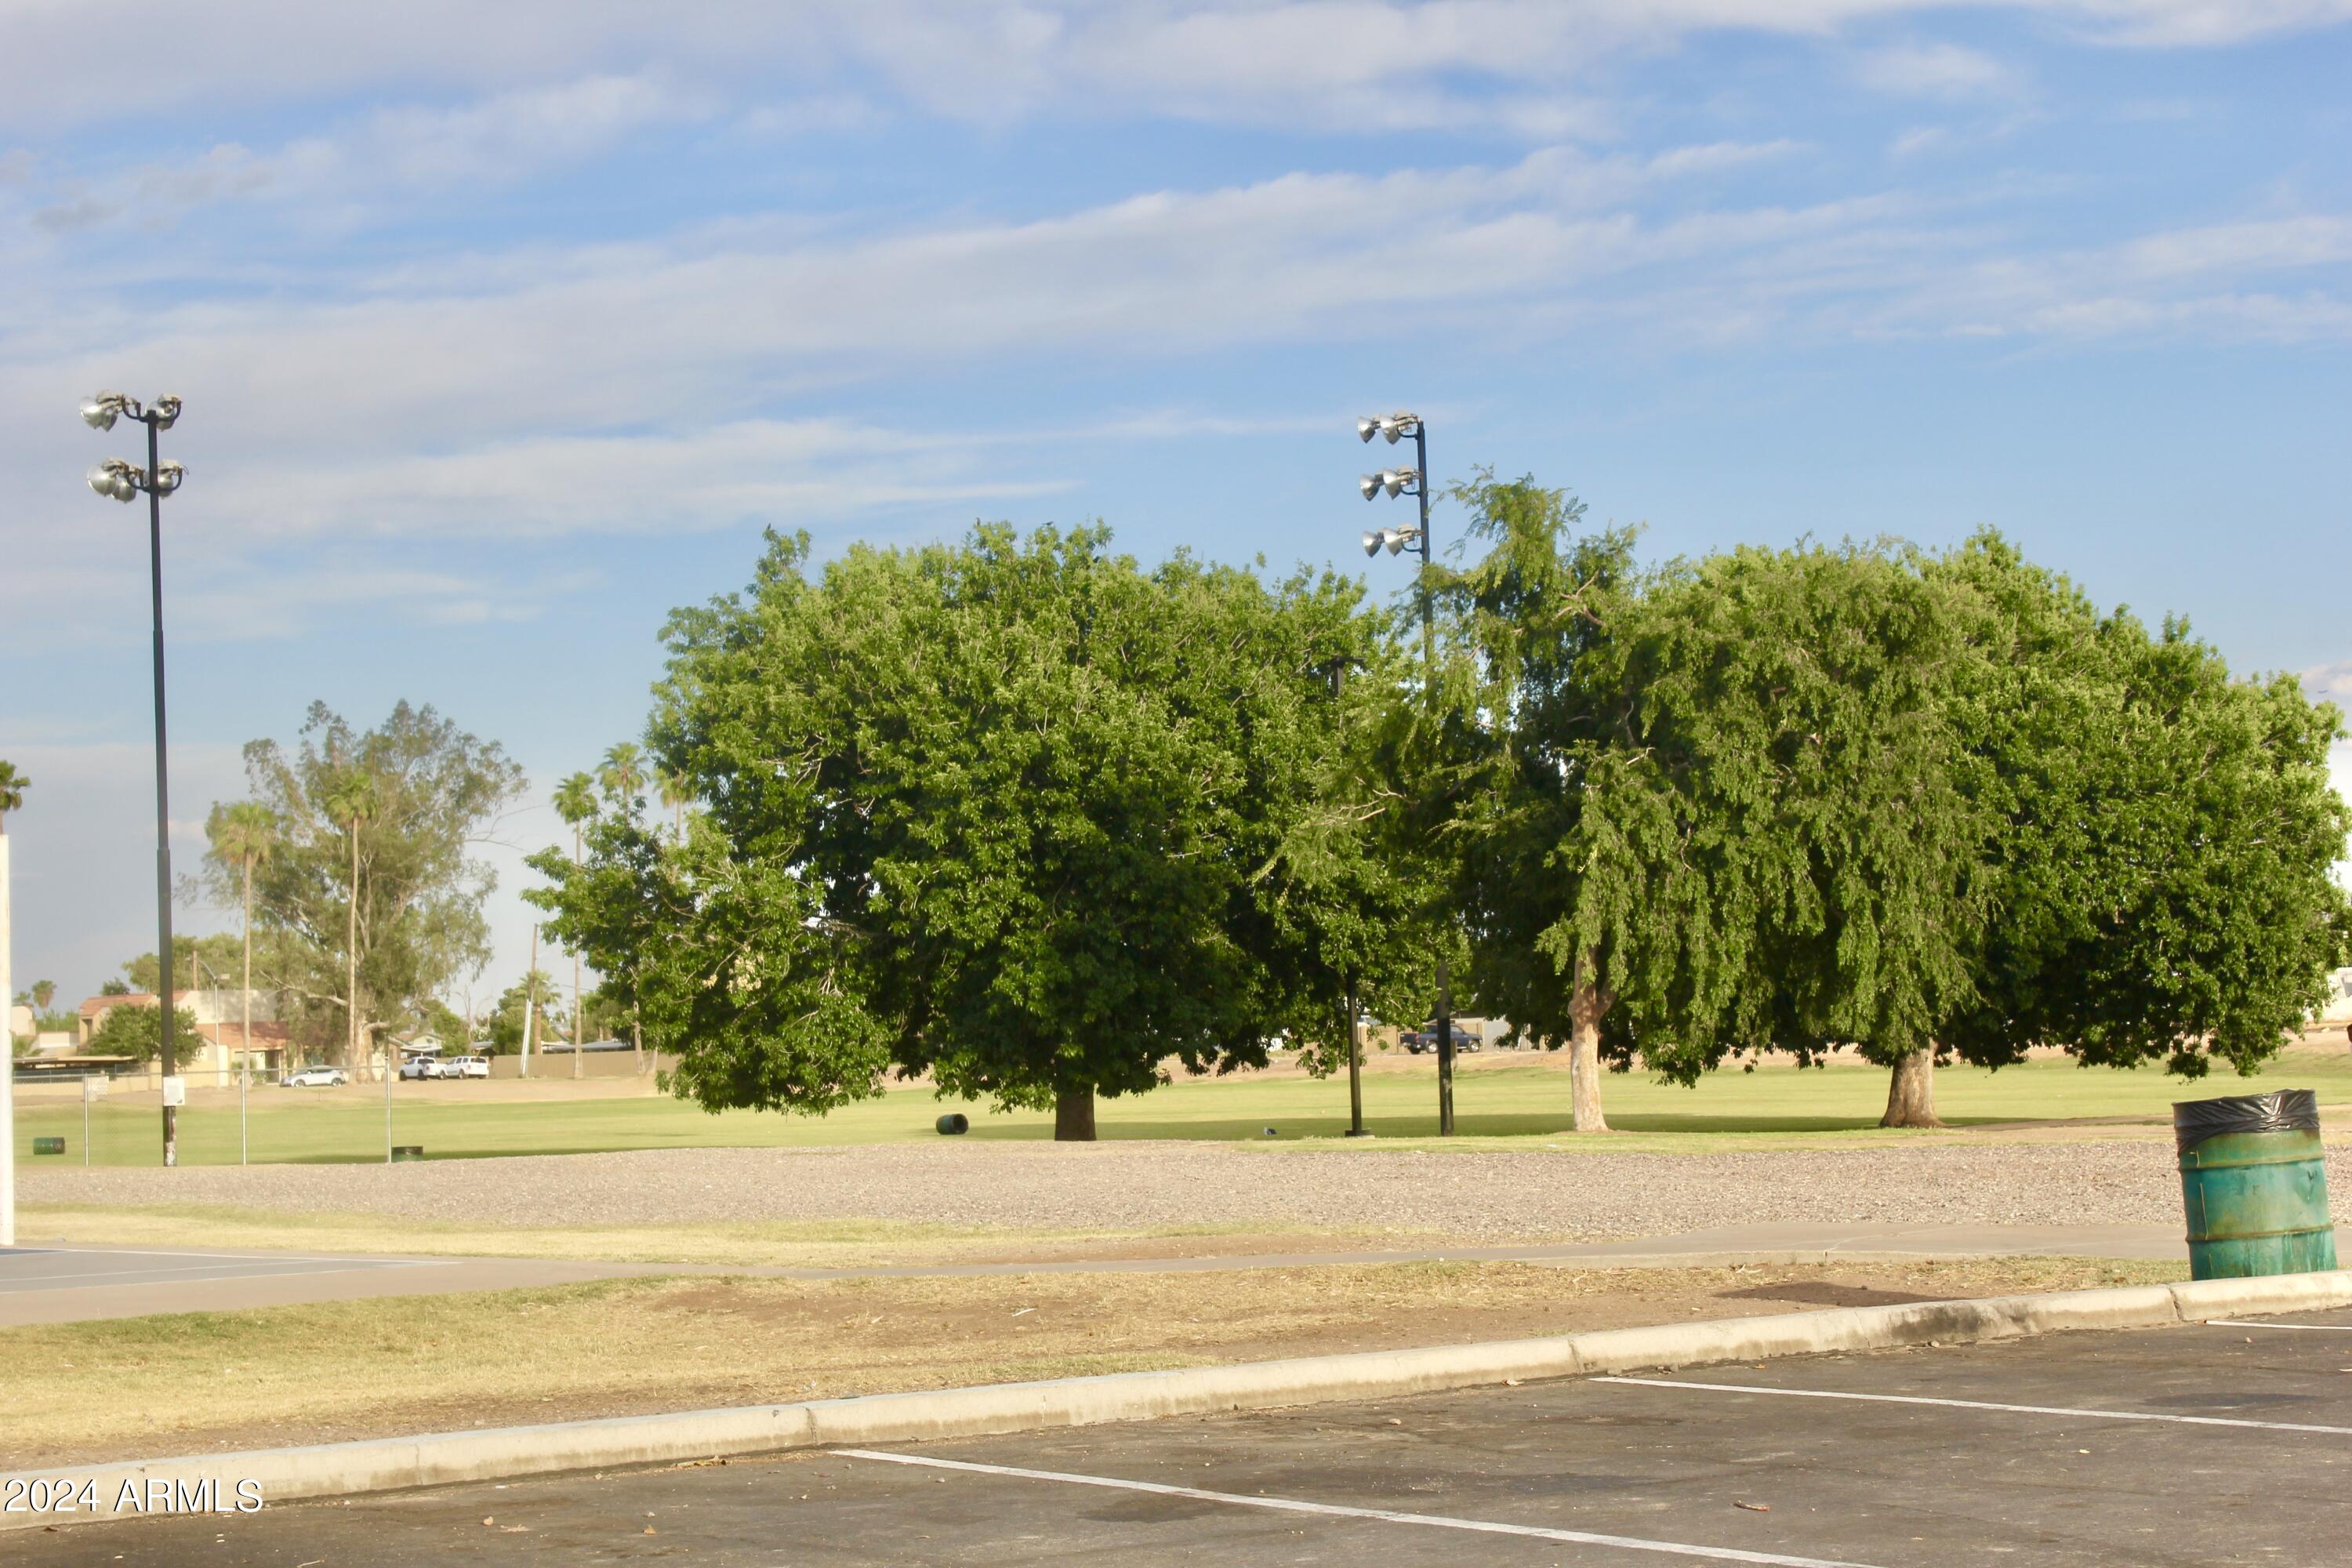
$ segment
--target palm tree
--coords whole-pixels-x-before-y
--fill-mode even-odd
[[[30,989],[37,1009],[46,1013],[56,993],[56,983],[48,980],[37,981]]]
[[[7,812],[22,809],[24,790],[28,787],[30,781],[9,763],[0,760],[0,837],[5,837],[5,816]]]
[[[273,855],[280,835],[277,816],[258,802],[248,801],[214,807],[206,826],[215,857],[239,868],[243,889],[242,1031],[240,1040],[246,1068],[249,1073],[251,1051],[251,922],[254,874],[257,865]]]
[[[641,751],[635,743],[624,742],[617,743],[608,750],[597,780],[608,795],[625,803],[633,797],[646,777]]]
[[[636,793],[646,778],[641,751],[634,742],[622,742],[608,750],[599,781],[608,795],[618,802],[632,817],[639,803]],[[641,1023],[637,1008],[632,1004],[632,1043],[634,1069],[641,1076],[644,1072]]]
[[[573,830],[575,868],[583,861],[583,826],[595,812],[593,783],[585,772],[568,776],[555,790],[552,801],[559,814]],[[582,993],[582,961],[576,945],[574,949],[574,999],[572,1012],[572,1075],[575,1079],[583,1077],[582,1021],[584,1012]]]
[[[660,795],[663,805],[673,809],[675,832],[677,839],[683,841],[683,809],[693,797],[688,775],[681,768],[664,771],[660,779]]]
[[[340,827],[347,827],[351,848],[351,871],[347,916],[347,1017],[349,1025],[348,1062],[354,1074],[362,1069],[362,1026],[357,978],[357,945],[356,921],[360,897],[360,829],[362,823],[376,816],[381,804],[374,778],[355,766],[343,771],[329,787],[321,805],[328,816]]]

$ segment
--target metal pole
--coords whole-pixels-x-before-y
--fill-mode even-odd
[[[536,990],[536,958],[540,926],[535,922],[532,928],[530,960],[527,974],[525,1026],[521,1045],[519,1078],[529,1079],[537,1011]]]
[[[1349,1094],[1351,1120],[1348,1137],[1363,1137],[1368,1135],[1364,1126],[1362,1103],[1360,1034],[1359,1015],[1353,984],[1350,979],[1345,989],[1344,1000],[1349,1046]]]
[[[1414,423],[1418,479],[1416,484],[1420,510],[1420,550],[1423,565],[1421,603],[1423,637],[1425,696],[1433,714],[1436,703],[1433,599],[1428,576],[1433,559],[1430,522],[1430,479],[1426,452],[1425,424],[1417,418]],[[1451,1137],[1454,1131],[1454,1042],[1451,1023],[1449,965],[1442,956],[1437,963],[1437,1015],[1439,1102],[1439,1135]]]
[[[1360,1072],[1361,1061],[1353,975],[1343,974],[1343,1005],[1348,1044],[1348,1064],[1349,1079],[1350,1124],[1347,1137],[1367,1136],[1363,1122]],[[1330,684],[1337,719],[1344,732],[1344,689],[1350,659],[1343,654],[1330,662]]]
[[[393,1162],[393,1101],[392,1086],[394,1075],[393,1059],[394,1050],[388,1032],[383,1042],[381,1066],[384,1087],[384,1131],[387,1165]]]
[[[159,464],[158,419],[152,412],[143,416],[148,440],[148,489],[151,517],[151,573],[152,599],[156,791],[158,835],[157,865],[162,1071],[166,1083],[176,1074],[173,1005],[173,975],[169,831],[164,640],[163,614],[160,494],[155,483]],[[163,1164],[168,1169],[176,1165],[176,1108],[167,1103],[163,1108]]]

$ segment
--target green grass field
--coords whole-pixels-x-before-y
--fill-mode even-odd
[[[964,1110],[975,1140],[1051,1138],[1051,1116],[940,1102],[925,1090],[902,1089],[818,1119],[748,1111],[712,1116],[667,1097],[466,1100],[467,1086],[395,1086],[393,1140],[447,1158],[710,1146],[814,1146],[936,1139],[932,1122],[944,1110]],[[1638,1073],[1610,1076],[1603,1095],[1617,1137],[1605,1146],[1695,1152],[1733,1141],[1747,1144],[1841,1144],[1957,1135],[1876,1130],[1887,1080],[1882,1070],[1844,1064],[1803,1072],[1783,1065],[1716,1074],[1691,1089],[1659,1084]],[[2328,1104],[2352,1104],[2352,1056],[2297,1051],[2253,1079],[2221,1071],[2191,1085],[2152,1069],[2124,1072],[2037,1061],[1995,1073],[1951,1067],[1937,1072],[1938,1111],[1957,1131],[1999,1124],[2165,1118],[2172,1100],[2309,1086]],[[1180,1082],[1141,1098],[1103,1101],[1098,1117],[1102,1138],[1250,1141],[1339,1141],[1346,1126],[1346,1080],[1258,1074],[1234,1079]],[[1427,1140],[1431,1147],[1486,1147],[1557,1140],[1570,1121],[1569,1078],[1558,1066],[1488,1061],[1457,1075],[1457,1139],[1434,1142],[1434,1066],[1366,1074],[1367,1123],[1386,1145]],[[255,1163],[381,1161],[385,1141],[381,1090],[363,1085],[342,1090],[255,1090],[247,1131]],[[83,1163],[82,1109],[79,1102],[20,1101],[16,1114],[20,1170]],[[159,1113],[152,1104],[100,1103],[90,1118],[90,1163],[113,1166],[159,1163]],[[202,1096],[181,1115],[182,1161],[191,1164],[236,1163],[239,1153],[236,1099]],[[67,1155],[33,1155],[33,1138],[66,1136]]]

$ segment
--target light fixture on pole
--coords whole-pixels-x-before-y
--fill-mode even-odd
[[[1383,494],[1392,498],[1408,494],[1417,498],[1419,526],[1365,531],[1360,540],[1367,555],[1376,557],[1383,547],[1393,556],[1412,545],[1419,551],[1423,570],[1420,602],[1424,653],[1424,696],[1434,702],[1436,685],[1433,610],[1426,574],[1432,563],[1425,424],[1416,414],[1400,410],[1392,414],[1359,418],[1356,427],[1360,439],[1368,444],[1378,435],[1392,446],[1410,434],[1414,443],[1415,462],[1411,468],[1390,468],[1359,478],[1359,492],[1368,502]],[[1439,1100],[1439,1134],[1451,1136],[1454,1129],[1453,1086],[1454,1047],[1451,1023],[1449,963],[1442,954],[1436,963]]]
[[[96,494],[127,504],[143,491],[150,502],[151,581],[153,618],[152,658],[155,731],[160,1053],[163,1078],[163,1155],[165,1167],[176,1165],[176,1110],[185,1092],[176,1070],[168,796],[164,644],[163,640],[160,501],[181,488],[185,473],[181,465],[159,458],[158,433],[173,426],[183,409],[178,396],[163,396],[147,405],[116,392],[103,391],[80,404],[80,416],[93,429],[110,430],[125,416],[146,426],[148,452],[144,468],[121,458],[108,458],[89,472],[88,482]]]

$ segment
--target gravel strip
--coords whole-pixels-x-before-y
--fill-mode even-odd
[[[171,1203],[529,1226],[690,1225],[782,1220],[873,1219],[1045,1230],[1122,1231],[1202,1223],[1433,1232],[1484,1242],[1604,1240],[1665,1235],[1734,1224],[1870,1222],[2025,1225],[2178,1224],[2181,1200],[2169,1142],[2153,1141],[1927,1146],[1914,1149],[1735,1152],[1701,1155],[1564,1152],[1276,1151],[1179,1142],[888,1145],[814,1150],[708,1149],[404,1163],[44,1171],[20,1177],[25,1202],[130,1205]],[[2332,1149],[2327,1157],[2337,1219],[2352,1221],[2352,1149]]]

